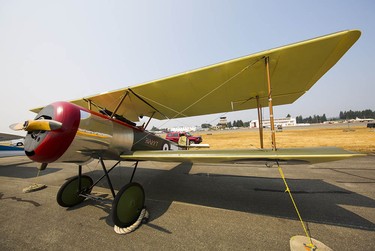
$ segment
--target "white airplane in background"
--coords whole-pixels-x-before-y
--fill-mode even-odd
[[[3,142],[22,139],[24,138],[23,136],[15,135],[14,134],[0,133],[0,154],[0,158],[4,157],[19,156],[23,156],[25,155],[24,148],[19,146],[13,146],[12,144],[8,145],[4,144],[1,144]]]
[[[358,122],[358,121],[361,122],[367,122],[374,121],[374,119],[370,118],[360,118],[356,117],[355,121]]]

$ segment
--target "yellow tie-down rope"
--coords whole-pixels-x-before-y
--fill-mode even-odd
[[[301,223],[306,236],[309,240],[310,242],[309,244],[305,244],[306,248],[308,248],[311,250],[316,250],[317,247],[312,243],[312,240],[309,234],[305,225],[304,221],[303,221],[297,206],[295,202],[290,189],[285,178],[285,176],[280,165],[278,161],[276,161],[280,175],[284,182],[286,188],[285,192],[288,192],[289,195],[294,207],[299,219]]]

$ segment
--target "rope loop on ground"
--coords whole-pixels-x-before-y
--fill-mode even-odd
[[[118,234],[128,234],[136,230],[141,224],[142,223],[147,223],[149,216],[149,214],[145,207],[143,208],[136,222],[130,226],[125,228],[122,228],[115,225],[114,227],[114,231]]]

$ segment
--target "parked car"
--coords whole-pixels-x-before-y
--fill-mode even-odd
[[[174,142],[178,143],[180,137],[184,135],[188,138],[189,142],[189,146],[191,144],[198,144],[202,142],[202,137],[200,136],[194,136],[192,135],[188,132],[171,132],[167,133],[166,139]]]

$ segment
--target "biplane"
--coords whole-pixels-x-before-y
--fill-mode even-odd
[[[139,161],[203,162],[226,163],[279,162],[292,163],[313,163],[338,160],[360,155],[338,148],[297,148],[283,149],[277,147],[273,119],[273,106],[293,103],[312,87],[350,48],[359,39],[361,32],[357,30],[347,30],[234,59],[165,78],[141,84],[74,100],[57,102],[31,110],[37,114],[35,118],[10,126],[15,130],[23,130],[27,132],[24,143],[25,154],[33,161],[41,163],[41,169],[46,168],[48,163],[57,162],[74,163],[78,165],[78,175],[68,180],[58,191],[57,202],[61,207],[72,207],[93,196],[89,194],[97,182],[87,175],[82,174],[82,165],[93,159],[99,160],[104,173],[100,180],[106,178],[114,199],[111,213],[115,228],[122,229],[129,227],[139,220],[144,209],[145,195],[143,186],[133,181]],[[175,143],[148,132],[146,128],[151,119],[170,119],[251,109],[257,109],[260,123],[262,119],[261,111],[265,107],[269,109],[271,124],[272,147],[265,149],[263,142],[263,128],[259,125],[260,145],[259,149],[198,150],[194,151],[184,150]],[[131,161],[135,163],[129,183],[124,185],[116,194],[111,182],[110,173],[122,161]],[[148,117],[149,121],[140,127],[135,123],[144,117]],[[105,160],[117,160],[116,164],[108,169],[105,164]],[[184,95],[179,95],[180,89],[184,89]]]

